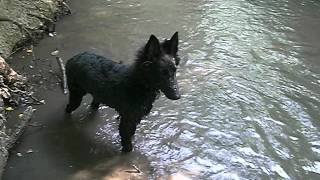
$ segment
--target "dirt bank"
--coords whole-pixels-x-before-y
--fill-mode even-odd
[[[35,43],[46,35],[53,32],[55,28],[55,21],[62,15],[70,12],[64,0],[0,0],[0,179],[8,157],[8,149],[11,148],[19,136],[30,119],[33,111],[31,105],[40,102],[32,96],[32,93],[28,91],[28,86],[24,78],[16,73],[5,61],[11,54],[20,49],[26,44],[31,44]],[[9,128],[7,124],[6,116],[9,111],[22,104],[24,106],[25,112],[18,116],[21,118],[13,124],[11,123]],[[32,49],[29,49],[30,53],[32,53]]]

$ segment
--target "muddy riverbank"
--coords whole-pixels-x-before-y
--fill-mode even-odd
[[[28,49],[25,50],[35,58],[32,44],[34,44],[50,33],[54,33],[55,23],[63,14],[69,13],[68,6],[64,0],[1,0],[0,3],[0,80],[1,78],[0,87],[0,176],[1,178],[8,156],[8,151],[23,132],[25,126],[26,126],[32,115],[33,109],[30,105],[37,104],[29,101],[33,96],[28,83],[25,78],[14,71],[15,67],[10,67],[5,61],[5,59],[10,59],[10,56],[15,52],[24,48],[28,45]],[[25,111],[25,113],[21,113],[18,117],[10,120],[12,122],[7,122],[7,114],[19,107],[21,107],[21,111]]]

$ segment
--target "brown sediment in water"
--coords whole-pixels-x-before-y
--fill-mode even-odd
[[[21,97],[32,96],[26,89],[26,81],[19,75],[6,63],[4,59],[9,57],[16,51],[22,48],[27,44],[32,44],[43,37],[44,34],[54,30],[56,20],[62,15],[66,13],[70,13],[70,9],[66,4],[65,0],[0,0],[0,80],[0,158],[0,180],[8,157],[9,150],[21,134],[28,121],[30,120],[32,113],[32,109],[30,106],[26,109],[25,114],[21,114],[21,120],[17,120],[13,126],[7,127],[7,122],[6,118],[7,112],[13,110],[11,107],[13,105],[17,106],[19,103],[18,99]]]

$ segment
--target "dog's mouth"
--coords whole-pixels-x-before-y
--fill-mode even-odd
[[[171,80],[173,81],[170,81],[169,85],[164,87],[165,88],[161,88],[161,90],[165,95],[168,99],[175,100],[177,100],[181,98],[181,95],[179,89],[178,84],[176,80]]]

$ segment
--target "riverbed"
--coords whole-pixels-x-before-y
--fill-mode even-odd
[[[28,76],[35,89],[37,96],[45,100],[46,105],[38,106],[32,121],[33,126],[29,126],[20,141],[12,151],[3,180],[21,179],[109,179],[113,177],[129,177],[137,179],[147,179],[166,178],[170,175],[195,179],[320,179],[320,173],[320,35],[320,2],[311,0],[301,1],[272,0],[268,1],[236,0],[227,1],[219,0],[188,1],[176,0],[137,0],[121,1],[99,0],[93,1],[77,0],[70,3],[74,15],[66,17],[59,22],[56,29],[57,36],[44,38],[34,49],[35,56],[28,55],[24,52],[18,52],[9,63],[19,72]],[[133,63],[137,49],[145,44],[150,34],[154,34],[161,39],[170,38],[175,31],[179,31],[179,51],[181,62],[178,72],[178,79],[183,97],[177,101],[170,101],[162,95],[156,102],[149,116],[143,119],[136,132],[134,152],[125,155],[120,152],[121,147],[119,142],[117,113],[104,105],[95,113],[90,110],[90,96],[86,96],[81,107],[69,117],[63,112],[68,98],[62,93],[57,76],[59,70],[56,60],[50,54],[53,50],[59,49],[59,55],[65,60],[80,52],[91,51],[124,63]],[[133,165],[139,168],[143,173],[127,172],[134,169]],[[15,118],[18,114],[11,114],[11,118]]]

